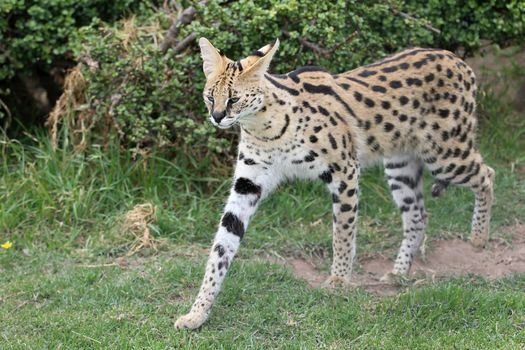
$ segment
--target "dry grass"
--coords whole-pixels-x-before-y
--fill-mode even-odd
[[[160,242],[153,237],[149,225],[154,222],[156,218],[156,207],[150,203],[146,203],[137,205],[125,214],[121,224],[121,230],[126,235],[131,234],[134,238],[134,240],[126,255],[128,257],[133,255],[139,251],[146,248],[151,248],[156,251]]]
[[[50,129],[51,142],[54,149],[58,148],[59,139],[58,132],[60,122],[68,124],[68,130],[73,133],[71,140],[74,144],[75,150],[80,151],[85,149],[87,145],[87,134],[93,126],[93,122],[88,108],[86,108],[86,96],[87,82],[81,71],[81,66],[77,64],[68,74],[65,79],[64,91],[51,112],[46,122],[46,126]]]

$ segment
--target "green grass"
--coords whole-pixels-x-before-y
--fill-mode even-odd
[[[249,229],[209,321],[198,332],[174,331],[173,324],[176,317],[188,311],[202,278],[207,249],[212,239],[230,184],[229,178],[207,174],[205,162],[193,173],[188,172],[186,160],[152,156],[131,160],[131,154],[110,150],[95,150],[88,155],[53,150],[45,134],[38,131],[22,142],[5,139],[0,145],[2,160],[0,167],[0,243],[10,240],[15,244],[11,250],[0,250],[0,349],[87,348],[174,348],[197,349],[221,348],[345,349],[349,348],[378,349],[521,349],[525,348],[525,273],[494,282],[475,276],[442,280],[419,287],[408,284],[397,297],[379,298],[362,291],[312,289],[280,266],[260,260],[261,255],[322,257],[324,273],[328,271],[331,253],[331,210],[330,197],[322,184],[302,182],[287,184],[262,204]],[[512,240],[505,231],[506,226],[525,221],[525,120],[491,94],[484,94],[480,110],[480,148],[487,161],[497,172],[496,201],[493,212],[491,237]],[[388,192],[381,168],[371,168],[364,172],[361,191],[358,245],[358,257],[376,251],[393,257],[401,240],[401,220]],[[451,188],[438,200],[428,196],[432,180],[427,176],[425,186],[430,240],[454,237],[468,238],[474,195],[467,189]],[[156,220],[149,226],[153,235],[162,240],[158,251],[145,250],[131,258],[120,259],[129,249],[135,237],[119,225],[124,214],[135,205],[151,202],[157,207]]]
[[[517,276],[496,282],[488,282],[472,276],[433,284],[424,288],[408,288],[394,298],[379,299],[359,290],[352,291],[312,289],[279,266],[250,259],[239,259],[231,270],[223,291],[208,323],[198,332],[175,331],[173,325],[174,317],[186,311],[201,279],[204,254],[196,254],[191,260],[173,252],[152,257],[130,259],[127,266],[101,266],[113,260],[101,259],[86,261],[48,254],[41,254],[15,262],[4,256],[1,261],[11,266],[0,287],[0,311],[2,348],[119,348],[173,348],[196,349],[221,348],[287,349],[346,348],[353,345],[357,348],[478,349],[520,349],[525,343],[525,299],[523,295],[525,276]]]

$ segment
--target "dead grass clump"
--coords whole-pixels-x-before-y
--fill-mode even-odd
[[[76,65],[68,74],[65,79],[64,87],[64,91],[51,112],[46,122],[46,126],[50,127],[51,141],[54,149],[58,149],[58,127],[61,122],[67,124],[67,130],[72,133],[71,140],[76,150],[83,150],[87,145],[87,134],[93,125],[91,116],[86,105],[86,97],[87,81],[82,73],[80,65]]]
[[[133,255],[141,250],[150,248],[156,251],[160,242],[153,237],[150,228],[150,224],[154,222],[156,218],[156,208],[152,203],[138,204],[131,210],[126,213],[123,218],[120,229],[124,233],[133,235],[134,240],[125,256],[128,257]]]

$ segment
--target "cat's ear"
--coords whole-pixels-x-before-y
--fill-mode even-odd
[[[242,76],[246,76],[250,75],[253,76],[260,76],[264,75],[267,71],[270,65],[271,61],[279,46],[279,41],[277,38],[274,42],[267,45],[254,52],[246,58],[241,60],[240,63],[243,68]]]
[[[217,49],[205,38],[201,37],[199,40],[199,45],[201,50],[201,54],[203,61],[203,71],[207,79],[211,75],[220,72],[224,69],[225,63],[225,58],[223,54]]]

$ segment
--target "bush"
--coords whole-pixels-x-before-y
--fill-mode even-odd
[[[110,23],[120,18],[129,16],[133,11],[138,11],[146,5],[143,0],[116,0],[112,1],[98,0],[41,0],[33,1],[11,0],[1,0],[0,5],[0,99],[4,99],[9,106],[0,105],[0,121],[10,109],[16,119],[30,119],[48,111],[48,105],[54,103],[53,99],[60,95],[60,86],[56,86],[61,77],[59,72],[64,67],[72,67],[75,63],[71,51],[69,38],[79,28],[90,24],[93,19],[99,18]],[[38,89],[47,95],[41,100],[46,107],[37,106],[30,98],[34,89]],[[27,103],[33,104],[29,109]],[[1,125],[9,121],[4,121]]]
[[[27,70],[33,65],[50,65],[57,59],[63,59],[70,51],[68,38],[77,28],[90,24],[93,18],[99,18],[110,22],[138,9],[140,1],[134,0],[118,0],[109,2],[102,0],[41,0],[37,1],[3,0],[0,4],[0,41],[3,48],[0,52],[0,81],[10,79],[19,71]]]
[[[405,47],[414,46],[440,47],[453,50],[462,46],[467,54],[475,51],[481,44],[483,39],[496,40],[506,44],[521,39],[524,33],[525,9],[523,2],[512,2],[505,5],[493,0],[482,4],[472,1],[431,1],[423,7],[415,0],[382,2],[368,1],[317,1],[241,0],[233,2],[210,1],[206,7],[197,7],[198,12],[195,20],[180,31],[179,40],[193,32],[206,37],[233,59],[240,58],[280,36],[283,42],[272,67],[273,72],[287,72],[298,66],[309,64],[321,65],[334,72],[341,72],[375,60]],[[171,22],[170,14],[145,7],[138,16],[113,25],[108,25],[99,20],[75,33],[72,45],[76,58],[83,62],[81,74],[86,83],[82,99],[68,105],[68,94],[63,97],[61,107],[52,115],[51,122],[56,126],[61,123],[75,129],[58,135],[82,135],[72,141],[83,149],[93,143],[106,145],[112,137],[123,147],[140,150],[172,146],[182,154],[196,155],[219,154],[230,148],[232,138],[222,138],[207,122],[201,96],[204,80],[197,44],[192,45],[184,52],[176,56],[169,52],[164,55],[158,50],[163,34]]]

